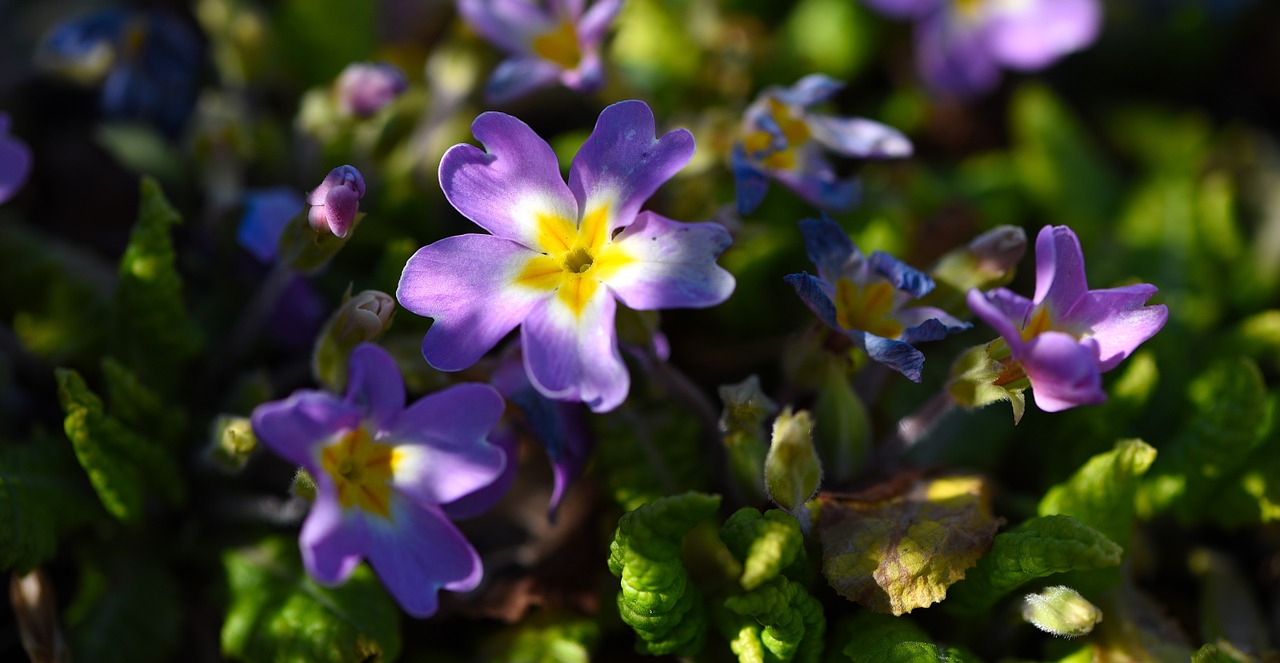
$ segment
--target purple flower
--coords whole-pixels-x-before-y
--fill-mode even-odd
[[[365,184],[361,173],[355,168],[349,165],[344,165],[332,170],[318,187],[308,194],[307,202],[311,207],[308,212],[308,221],[315,231],[322,234],[331,233],[340,238],[345,237],[355,218],[359,205],[359,201],[365,194]]]
[[[408,81],[398,67],[387,63],[352,63],[345,68],[334,83],[338,107],[343,113],[360,117],[370,117],[396,98],[408,88]]]
[[[1066,54],[1085,48],[1095,40],[1102,21],[1102,9],[1098,0],[864,0],[868,5],[886,15],[916,20],[916,49],[917,67],[927,86],[939,92],[957,95],[980,93],[998,85],[1001,68],[1029,71],[1043,69]]]
[[[1059,411],[1080,405],[1104,402],[1100,374],[1110,370],[1163,327],[1169,314],[1165,305],[1143,306],[1158,291],[1154,285],[1142,284],[1102,290],[1088,290],[1082,253],[1077,237],[1067,226],[1044,227],[1036,240],[1036,289],[1033,301],[1000,287],[985,293],[971,289],[966,299],[973,312],[997,330],[1007,344],[1013,361],[1018,362],[1030,381],[1035,402],[1045,412]]]
[[[298,193],[290,187],[275,187],[246,193],[244,197],[244,210],[236,236],[237,242],[261,262],[270,263],[276,258],[281,238],[289,222],[303,210],[306,204]]]
[[[494,72],[487,85],[487,95],[492,103],[501,103],[558,82],[578,92],[593,92],[603,84],[603,66],[599,53],[600,45],[609,26],[621,8],[622,0],[597,0],[584,13],[584,0],[458,0],[460,15],[480,34],[510,55]]]
[[[441,508],[492,483],[503,471],[506,455],[484,439],[503,413],[503,400],[488,385],[462,384],[428,395],[406,408],[404,384],[392,357],[376,345],[362,344],[351,354],[348,391],[344,398],[322,391],[300,390],[285,400],[259,405],[250,419],[257,438],[282,457],[305,468],[316,479],[316,498],[300,533],[299,544],[306,569],[319,583],[342,583],[365,557],[407,613],[424,618],[437,611],[439,589],[464,592],[477,587],[483,572],[479,556]]]
[[[930,277],[883,252],[874,252],[868,260],[835,222],[825,218],[805,219],[800,224],[808,255],[818,268],[818,277],[803,273],[785,276],[808,307],[828,326],[844,333],[873,359],[885,364],[917,383],[921,380],[924,356],[913,344],[943,339],[947,334],[968,330],[971,326],[935,307],[903,307],[910,300],[922,297],[933,289],[935,284]]]
[[[807,202],[823,210],[840,211],[852,208],[859,199],[859,186],[855,179],[839,179],[824,152],[830,151],[842,156],[865,159],[901,158],[912,155],[912,145],[904,135],[891,127],[861,118],[832,116],[808,111],[809,107],[827,100],[843,87],[842,83],[820,74],[810,74],[789,88],[768,87],[748,108],[744,116],[742,141],[735,145],[732,154],[732,166],[737,186],[737,201],[739,214],[749,214],[757,208],[767,191],[769,177],[776,179],[794,191]]]
[[[731,241],[727,230],[715,223],[680,223],[649,211],[639,212],[640,205],[691,158],[694,148],[692,134],[681,128],[656,139],[653,112],[641,101],[625,101],[607,107],[573,161],[566,186],[552,148],[519,119],[493,111],[478,116],[471,129],[487,151],[465,144],[453,146],[442,158],[439,177],[446,197],[462,214],[493,234],[467,234],[447,238],[420,249],[406,264],[396,296],[405,309],[436,319],[423,340],[423,355],[438,370],[455,371],[469,367],[519,325],[525,369],[535,388],[550,399],[585,402],[596,412],[612,411],[626,399],[630,378],[620,357],[614,321],[617,300],[635,310],[708,307],[726,300],[734,288],[734,278],[714,262]]]
[[[0,204],[9,200],[24,183],[29,173],[31,162],[30,150],[24,143],[8,135],[9,119],[8,114],[0,113]]]

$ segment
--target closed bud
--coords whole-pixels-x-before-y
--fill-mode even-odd
[[[1072,588],[1064,586],[1047,587],[1039,593],[1026,595],[1023,600],[1022,615],[1024,620],[1047,632],[1061,637],[1072,638],[1088,634],[1093,630],[1094,626],[1102,621],[1102,612],[1095,606]]]
[[[241,471],[257,447],[257,441],[248,418],[236,416],[223,415],[216,418],[213,425],[212,438],[208,456],[216,466],[230,473],[235,473]]]
[[[314,501],[316,496],[317,486],[314,478],[303,468],[299,467],[294,476],[290,488],[290,492],[293,496],[301,498],[310,502]]]
[[[352,63],[345,68],[334,83],[334,91],[338,108],[345,114],[360,117],[370,117],[391,102],[408,88],[408,81],[400,69],[388,63]]]
[[[308,221],[312,229],[319,234],[330,234],[344,239],[352,227],[359,207],[359,200],[365,195],[366,189],[362,175],[357,169],[349,165],[343,165],[332,170],[317,188],[308,194],[307,203],[312,206],[308,212]]]
[[[941,292],[935,293],[936,303],[947,311],[967,313],[963,300],[963,294],[974,288],[985,290],[1010,283],[1015,273],[1015,268],[1026,252],[1027,240],[1025,232],[1022,228],[1014,226],[1000,226],[978,236],[966,245],[949,252],[941,258],[930,274],[941,287]]]
[[[765,485],[769,498],[781,507],[799,518],[803,511],[805,503],[815,495],[821,482],[822,467],[812,440],[813,421],[808,412],[803,411],[793,414],[788,406],[776,419],[773,426],[772,443],[765,461]]]
[[[724,408],[719,422],[723,441],[725,445],[732,479],[748,501],[759,501],[765,498],[763,473],[766,448],[763,426],[765,419],[777,411],[777,405],[762,392],[757,375],[753,375],[740,383],[720,386],[719,392]]]
[[[349,289],[342,305],[327,321],[317,338],[312,357],[313,378],[326,387],[339,392],[345,387],[348,361],[352,350],[361,343],[376,341],[391,326],[396,303],[392,296],[376,290],[365,290],[351,297]]]

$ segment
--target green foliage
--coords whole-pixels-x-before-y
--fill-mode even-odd
[[[600,627],[592,620],[566,617],[554,620],[548,619],[528,620],[533,623],[521,623],[509,634],[500,638],[501,645],[498,650],[487,654],[485,660],[495,663],[589,663],[592,651],[600,637]]]
[[[1250,657],[1234,654],[1227,650],[1215,644],[1207,644],[1192,654],[1191,663],[1246,663],[1252,660]]]
[[[59,399],[65,414],[64,429],[79,461],[104,507],[117,519],[128,522],[135,522],[141,519],[145,487],[157,490],[167,501],[176,504],[183,500],[185,491],[179,469],[172,455],[152,440],[140,435],[104,411],[102,400],[91,391],[77,371],[59,368],[55,373],[57,378]]]
[[[944,606],[961,613],[982,613],[1010,591],[1031,580],[1069,571],[1096,569],[1120,565],[1123,549],[1104,535],[1067,515],[1051,515],[1028,520],[1015,529],[996,535],[991,548],[953,589]]]
[[[772,509],[762,514],[752,507],[744,507],[732,515],[719,530],[720,539],[743,565],[743,573],[739,582],[744,589],[751,590],[777,577],[804,554],[804,542],[799,525],[794,517],[782,511]]]
[[[0,442],[0,570],[24,574],[40,564],[54,557],[60,536],[94,515],[93,497],[82,479],[76,476],[75,461],[66,446],[59,440],[41,435],[27,443]]]
[[[113,357],[103,357],[101,366],[106,386],[106,397],[113,415],[135,430],[153,432],[157,440],[171,444],[179,435],[185,424],[184,411],[166,404],[157,393],[141,382],[136,374]]]
[[[275,61],[287,62],[296,76],[295,81],[304,87],[330,83],[348,63],[368,60],[373,54],[377,11],[375,6],[365,3],[346,3],[339,0],[289,0],[279,4],[277,12],[273,17]]]
[[[112,318],[112,352],[149,384],[161,389],[174,386],[181,375],[181,367],[201,349],[200,333],[188,316],[182,297],[182,281],[177,271],[174,249],[170,235],[172,227],[181,223],[181,217],[164,196],[158,184],[150,178],[143,178],[137,221],[120,265]]]
[[[1143,475],[1156,459],[1156,450],[1141,440],[1126,440],[1118,443],[1113,450],[1096,456],[1091,459],[1065,482],[1049,489],[1039,504],[1038,512],[1042,517],[1057,514],[1068,515],[1097,531],[1112,541],[1126,545],[1132,535],[1135,507],[1135,498]]]
[[[740,616],[753,618],[760,628],[758,637],[765,661],[816,663],[822,655],[824,634],[826,622],[822,607],[800,584],[782,577],[776,577],[746,593],[725,598],[724,605],[728,610]],[[753,643],[748,649],[758,652]],[[754,636],[755,630],[747,631]],[[743,637],[741,630],[738,637]]]
[[[69,643],[74,660],[108,663],[148,663],[174,660],[181,633],[185,602],[175,576],[159,556],[154,541],[121,541],[110,549],[99,548],[96,555],[82,564],[77,594],[65,614]]]
[[[622,581],[617,603],[623,621],[632,627],[640,638],[636,650],[651,655],[673,654],[696,655],[704,646],[707,627],[706,608],[701,594],[691,582],[683,564],[681,553],[684,536],[700,521],[712,516],[719,505],[720,497],[688,492],[680,495],[661,499],[627,513],[621,518],[610,547],[609,570]]]
[[[598,439],[612,440],[610,444],[600,444],[596,450],[596,458],[604,472],[606,483],[613,499],[624,509],[633,510],[642,505],[679,492],[683,489],[700,489],[708,483],[702,432],[699,422],[685,411],[675,408],[658,409],[649,403],[637,407],[630,404],[609,417],[592,419]],[[638,400],[633,392],[632,401]]]
[[[871,427],[866,408],[852,388],[849,378],[839,364],[829,363],[813,411],[815,421],[813,436],[822,458],[824,474],[829,485],[840,485],[854,477],[866,464],[871,448]]]
[[[841,626],[840,634],[853,634],[842,650],[847,659],[856,663],[871,661],[879,663],[977,663],[978,659],[971,654],[959,648],[935,645],[926,632],[908,618],[863,611]]]
[[[394,660],[401,651],[399,610],[368,567],[362,564],[342,586],[322,587],[311,580],[301,567],[295,543],[282,538],[271,538],[254,547],[225,553],[223,557],[231,602],[221,633],[222,652],[228,657],[253,663],[269,661],[299,661],[343,663],[351,661]]]

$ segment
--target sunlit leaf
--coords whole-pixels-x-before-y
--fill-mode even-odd
[[[799,557],[803,555],[804,541],[797,520],[785,512],[771,509],[763,514],[751,507],[744,507],[729,517],[719,531],[720,538],[737,559],[743,563],[743,573],[739,582],[744,589],[750,590],[778,576]]]
[[[592,651],[600,638],[600,627],[595,621],[578,617],[546,615],[522,623],[505,633],[499,635],[497,645],[486,655],[485,660],[494,663],[590,663]]]
[[[1094,457],[1063,483],[1049,489],[1039,504],[1038,513],[1042,516],[1057,514],[1067,515],[1096,530],[1108,539],[1122,545],[1127,543],[1132,535],[1136,495],[1141,478],[1156,459],[1156,450],[1141,440],[1126,440],[1118,443],[1113,450]]]
[[[736,614],[755,620],[760,625],[759,641],[765,653],[765,660],[792,661],[799,663],[817,663],[823,652],[823,635],[826,623],[822,607],[800,584],[782,577],[777,577],[744,594],[728,597],[724,603],[726,608]]]

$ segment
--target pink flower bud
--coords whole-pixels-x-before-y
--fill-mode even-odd
[[[311,207],[308,213],[308,220],[312,228],[319,233],[331,233],[338,237],[345,237],[355,218],[359,205],[359,200],[365,195],[365,184],[359,171],[350,165],[344,165],[332,170],[318,187],[309,193],[307,201]]]
[[[385,63],[352,63],[346,67],[335,82],[335,89],[338,107],[343,113],[360,117],[372,116],[406,90],[408,86],[408,82],[402,72],[393,65]]]

